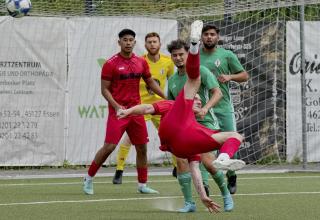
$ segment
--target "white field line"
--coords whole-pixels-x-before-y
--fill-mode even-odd
[[[182,197],[184,196],[165,196],[161,197],[147,197],[149,198],[141,197],[131,198],[111,199],[105,199],[85,200],[68,200],[62,201],[64,200],[58,201],[60,200],[52,201],[43,201],[27,202],[7,203],[0,203],[0,207],[3,206],[11,206],[32,205],[53,204],[75,203],[84,203],[101,202],[105,202],[126,201],[130,201],[149,200],[170,199],[184,198]],[[320,196],[320,191],[318,192],[288,192],[268,193],[257,193],[241,194],[237,194],[233,196],[270,196],[281,195],[279,196],[286,195],[300,195],[319,194]],[[220,197],[217,195],[215,196],[211,196],[214,197]]]
[[[6,174],[0,175],[0,179],[6,180],[19,179],[43,179],[50,178],[54,179],[61,178],[80,178],[86,175],[88,173],[85,171],[82,173],[65,173],[45,174]],[[167,176],[171,175],[171,172],[155,171],[151,171],[147,174],[150,176]],[[113,177],[115,173],[108,172],[110,173],[99,173],[95,176],[97,177]],[[126,176],[137,176],[137,172],[127,172],[123,175]]]
[[[78,185],[83,183],[81,181],[77,181],[75,182],[61,182],[41,183],[3,183],[3,185],[0,181],[0,187],[17,186],[47,186],[66,185]],[[271,179],[269,180],[276,179],[296,179],[315,178],[320,178],[320,174],[319,176],[297,176],[293,177],[287,176],[277,176],[271,177],[273,176],[265,177],[241,177],[237,179],[239,180],[266,180]],[[158,180],[148,181],[148,183],[161,183],[176,182],[178,181],[175,178],[164,180]],[[94,181],[94,184],[112,184],[111,182],[101,181]],[[133,181],[123,181],[123,184],[130,183],[134,183],[138,182],[135,180],[131,180]],[[209,179],[209,181],[214,181],[211,179]]]
[[[23,172],[19,173],[7,173],[9,174],[4,173],[0,175],[0,180],[24,179],[37,179],[50,178],[54,179],[59,178],[79,178],[84,176],[88,173],[85,171],[81,172],[83,173],[59,173],[49,174],[51,173],[45,174],[23,174]],[[308,170],[304,170],[296,169],[298,170],[280,169],[272,170],[264,169],[244,170],[246,169],[237,171],[238,174],[261,174],[266,173],[271,174],[280,173],[288,173],[293,171],[300,172],[306,172],[319,173],[319,170],[313,170],[315,169]],[[164,171],[150,170],[148,173],[149,176],[167,176],[171,175],[171,171]],[[114,173],[112,172],[100,172],[95,176],[100,177],[113,177]],[[124,176],[137,176],[137,172],[126,172],[125,171]]]

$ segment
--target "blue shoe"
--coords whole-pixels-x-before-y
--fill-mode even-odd
[[[142,193],[143,194],[159,194],[159,192],[153,189],[146,186],[142,186],[138,188],[138,192]]]
[[[223,196],[224,207],[224,211],[227,212],[231,212],[233,210],[234,206],[233,200],[231,194],[230,194]]]
[[[83,186],[83,190],[85,194],[92,195],[94,194],[93,187],[93,183],[92,179],[90,180],[89,180],[85,178],[84,179]]]
[[[196,210],[196,204],[193,202],[185,202],[184,207],[180,209],[178,209],[178,212],[182,213],[195,212]]]

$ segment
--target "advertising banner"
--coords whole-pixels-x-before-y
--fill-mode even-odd
[[[68,136],[66,158],[69,162],[77,164],[90,164],[97,151],[104,143],[106,121],[108,114],[107,102],[101,94],[101,66],[104,61],[120,51],[118,43],[118,33],[124,28],[130,28],[136,32],[136,43],[134,51],[137,55],[141,55],[146,52],[144,46],[145,35],[150,32],[156,32],[160,34],[162,45],[162,51],[166,53],[166,45],[172,40],[176,39],[178,31],[176,20],[157,19],[137,17],[101,17],[99,18],[70,18],[68,25],[69,29],[68,34],[68,57],[69,65],[67,106],[69,110],[67,114],[68,128]],[[148,160],[153,163],[162,162],[167,155],[159,150],[159,141],[157,133],[152,124],[148,124],[149,129]],[[133,147],[129,156],[127,162],[135,164],[135,151]],[[115,163],[117,148],[107,161],[107,164],[111,163]]]
[[[320,35],[319,30],[320,26],[320,22],[316,21],[314,22],[305,22],[304,28],[305,34],[305,64],[306,74],[305,72],[306,95],[305,99],[306,105],[306,121],[307,143],[307,162],[320,162],[320,86],[320,44],[319,46]],[[286,73],[287,77],[287,155],[287,161],[298,160],[302,161],[302,151],[303,147],[302,138],[302,125],[301,86],[301,63],[300,40],[300,24],[297,20],[291,22],[287,22],[287,32],[286,36],[287,42],[287,69]]]
[[[0,17],[0,31],[1,35],[0,46],[0,166],[33,165],[60,165],[63,163],[65,151],[64,147],[65,89],[67,70],[66,53],[67,55],[65,23],[66,19],[52,18],[28,17],[17,19],[10,17]]]

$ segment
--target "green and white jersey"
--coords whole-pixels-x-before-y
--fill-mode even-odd
[[[228,75],[232,74],[236,74],[244,71],[244,69],[237,57],[232,51],[221,48],[216,48],[213,53],[205,53],[202,48],[200,51],[200,64],[206,67],[218,78],[222,74]],[[220,83],[219,81],[220,88],[222,92],[223,96],[219,102],[215,106],[213,111],[221,113],[228,112],[234,112],[233,104],[229,90],[229,83]]]
[[[210,91],[211,89],[219,87],[219,84],[215,76],[211,73],[209,69],[203,66],[200,66],[201,84],[198,93],[201,99],[202,103],[202,105],[205,105],[211,97],[212,95]],[[169,100],[175,100],[175,99],[183,88],[187,80],[187,74],[178,74],[178,70],[169,78],[168,83],[168,94],[167,96]],[[202,124],[211,129],[218,130],[220,129],[218,121],[214,113],[213,108],[209,108],[207,115],[203,119],[197,118],[197,121]]]

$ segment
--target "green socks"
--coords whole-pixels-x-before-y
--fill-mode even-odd
[[[229,189],[228,191],[227,185],[224,179],[224,175],[222,171],[220,170],[218,170],[216,174],[212,176],[214,180],[218,186],[220,190],[222,195],[224,196],[229,194]]]
[[[193,202],[192,195],[191,181],[192,181],[191,173],[189,172],[184,172],[186,173],[178,174],[177,177],[178,181],[185,200],[185,202]]]

